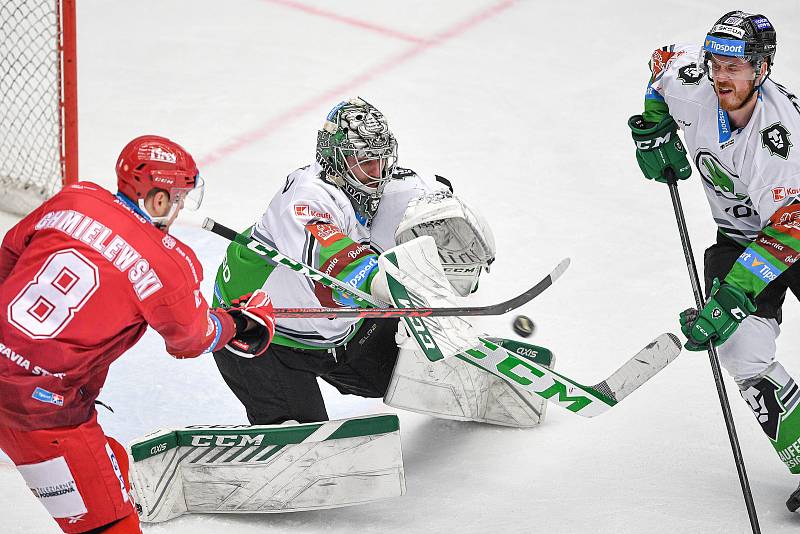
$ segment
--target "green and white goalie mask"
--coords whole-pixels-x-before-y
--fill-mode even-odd
[[[410,202],[396,231],[395,236],[397,244],[405,243],[417,237],[427,235],[434,238],[445,274],[455,291],[461,296],[467,296],[477,289],[480,274],[485,269],[488,273],[489,267],[495,258],[495,245],[493,233],[484,218],[474,209],[467,205],[448,190],[439,190],[422,196]]]
[[[318,133],[316,158],[324,170],[326,179],[337,186],[349,197],[359,221],[368,226],[377,211],[385,185],[391,178],[397,159],[397,143],[383,114],[360,97],[340,103],[330,111],[322,128]]]

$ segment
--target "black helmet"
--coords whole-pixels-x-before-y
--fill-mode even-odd
[[[769,59],[768,64],[767,77],[773,64],[776,50],[776,33],[772,24],[764,15],[747,13],[742,11],[732,11],[722,16],[713,26],[705,38],[703,48],[703,62],[708,73],[707,63],[711,54],[717,55],[739,57],[747,59],[758,72],[765,57]]]

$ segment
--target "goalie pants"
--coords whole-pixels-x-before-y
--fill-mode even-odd
[[[303,423],[329,420],[317,379],[319,376],[342,393],[371,398],[383,397],[389,383],[398,353],[395,337],[399,319],[369,319],[364,321],[357,334],[344,345],[331,350],[294,348],[273,343],[261,357],[248,359],[239,357],[225,349],[214,352],[214,358],[224,380],[246,409],[248,420],[252,425],[278,424],[291,420]]]
[[[104,526],[103,532],[119,534],[140,534],[139,521],[129,494],[127,451],[117,441],[105,435],[94,414],[89,420],[77,426],[25,431],[0,426],[0,448],[11,458],[33,494],[37,497],[65,533],[87,532]]]

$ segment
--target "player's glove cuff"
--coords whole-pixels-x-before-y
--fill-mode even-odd
[[[262,355],[268,347],[273,337],[275,325],[273,306],[267,294],[261,290],[256,290],[244,305],[238,308],[232,308],[227,311],[236,325],[236,334],[225,346],[227,350],[242,357],[251,358]]]
[[[722,344],[734,333],[738,326],[747,316],[756,311],[756,305],[744,291],[730,284],[722,283],[716,277],[713,282],[708,301],[702,310],[690,309],[686,310],[680,314],[681,330],[687,338],[686,349],[691,350],[704,350],[710,342],[715,346]]]

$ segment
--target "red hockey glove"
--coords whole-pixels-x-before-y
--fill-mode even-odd
[[[251,358],[262,355],[268,347],[274,334],[275,322],[273,306],[269,297],[264,291],[259,289],[252,294],[245,304],[226,310],[232,318],[236,326],[236,333],[225,347],[230,351],[242,357]]]

